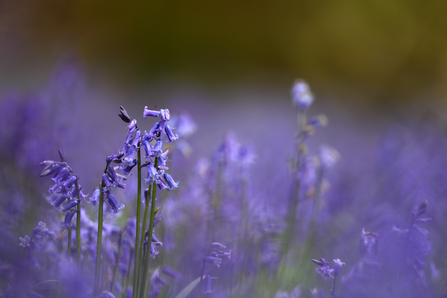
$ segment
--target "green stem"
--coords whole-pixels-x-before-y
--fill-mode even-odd
[[[70,227],[68,227],[68,239],[67,252],[67,256],[68,260],[71,260],[71,244],[72,240],[71,238],[72,232],[72,228]]]
[[[151,205],[151,213],[150,217],[148,233],[148,237],[147,252],[144,259],[143,276],[141,280],[140,295],[141,298],[144,298],[147,280],[149,266],[150,252],[152,239],[153,227],[154,220],[155,206],[156,190],[157,190],[155,181],[152,186]],[[159,167],[158,166],[158,157],[156,157],[155,160],[155,168]]]
[[[116,260],[113,276],[113,278],[110,287],[110,291],[113,295],[114,291],[114,287],[117,275],[119,263],[119,259],[121,248],[122,233],[120,230],[118,244],[118,248]]]
[[[321,193],[322,189],[324,169],[320,163],[320,167],[317,174],[317,178],[315,186],[315,190],[314,201],[308,235],[306,240],[303,254],[301,258],[301,264],[300,269],[301,267],[300,275],[298,280],[302,281],[302,277],[307,276],[308,272],[308,266],[309,262],[308,261],[310,258],[310,254],[315,235],[315,227],[320,207]]]
[[[81,265],[81,203],[79,191],[79,186],[77,181],[76,179],[75,184],[76,190],[78,203],[77,208],[77,214],[76,233],[76,237],[77,255],[77,264],[79,269]]]
[[[147,196],[145,202],[145,207],[143,220],[142,225],[141,238],[140,243],[144,244],[145,238],[146,225],[148,213],[148,209],[150,197],[150,195],[152,191],[152,185],[151,185],[148,190]],[[140,250],[140,263],[142,264],[144,259],[144,248]],[[142,268],[142,266],[139,266],[139,275],[137,276],[141,276]]]
[[[297,119],[298,133],[299,131],[297,142],[297,150],[295,163],[293,165],[292,172],[294,176],[294,182],[292,186],[291,196],[289,202],[289,207],[287,219],[287,226],[284,239],[284,248],[283,250],[279,268],[280,268],[279,275],[281,278],[291,244],[292,238],[297,239],[294,237],[295,223],[296,217],[299,200],[299,196],[301,184],[301,179],[299,175],[299,171],[301,166],[302,152],[302,146],[304,142],[304,138],[303,134],[306,126],[306,114],[298,111]],[[277,280],[282,280],[279,277]]]
[[[102,181],[100,190],[100,194],[98,210],[98,227],[97,240],[96,261],[95,268],[94,291],[94,296],[98,296],[99,294],[99,289],[101,262],[101,251],[102,241],[103,219],[103,208],[104,202],[103,193],[103,189],[105,186],[103,181]]]
[[[140,252],[140,245],[139,241],[140,231],[140,224],[141,202],[141,154],[140,147],[137,151],[137,159],[138,175],[137,180],[138,178],[137,197],[137,204],[136,225],[135,248],[134,273],[133,282],[132,298],[136,298],[138,294],[138,287],[140,264],[139,260]]]

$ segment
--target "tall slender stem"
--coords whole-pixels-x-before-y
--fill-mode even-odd
[[[145,294],[144,295],[145,291],[147,280],[149,266],[150,252],[152,240],[153,226],[154,222],[155,204],[156,190],[157,190],[155,181],[152,186],[151,205],[151,210],[149,226],[148,233],[148,237],[147,252],[144,259],[143,276],[141,280],[140,297],[144,298]],[[155,168],[159,167],[158,166],[158,157],[156,157],[155,160]]]
[[[103,189],[105,186],[103,181],[102,181],[100,190],[100,194],[98,210],[98,229],[97,238],[96,261],[95,268],[94,291],[94,296],[97,296],[99,291],[100,274],[101,268],[101,254],[102,241],[103,219],[103,212],[104,198]]]
[[[149,201],[151,197],[150,197],[152,190],[152,185],[150,185],[148,191],[145,201],[145,207],[143,219],[142,224],[141,238],[140,243],[144,244],[145,238],[145,234],[146,224],[147,220],[148,212]],[[140,263],[143,263],[144,257],[144,248],[140,250]],[[142,269],[140,265],[139,267],[139,275],[137,276],[141,276]]]
[[[68,227],[68,237],[67,252],[67,256],[68,260],[71,260],[71,244],[72,240],[71,238],[72,232],[72,228],[70,227]]]
[[[77,255],[77,264],[80,269],[81,263],[81,203],[79,190],[79,186],[77,180],[75,182],[78,203],[77,206],[77,214],[76,233],[76,237]]]
[[[138,180],[137,193],[137,205],[136,224],[135,247],[134,275],[133,279],[133,283],[132,298],[136,298],[137,297],[139,285],[138,286],[139,278],[140,264],[139,260],[140,252],[140,245],[139,241],[140,231],[140,224],[141,202],[141,155],[140,148],[138,148],[137,153]]]
[[[292,167],[292,172],[294,176],[293,181],[290,199],[289,200],[289,207],[287,219],[287,227],[285,233],[284,242],[284,246],[281,258],[279,275],[282,275],[284,267],[290,247],[291,242],[291,238],[297,238],[294,235],[296,217],[299,200],[300,189],[301,185],[301,179],[299,171],[300,171],[302,155],[302,146],[304,142],[303,132],[306,126],[306,115],[304,112],[298,111],[297,117],[298,135],[297,142],[296,147],[297,145],[296,159]],[[279,277],[278,280],[282,280]]]

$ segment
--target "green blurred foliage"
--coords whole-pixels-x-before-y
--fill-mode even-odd
[[[17,61],[37,64],[42,61],[54,61],[62,51],[73,51],[91,69],[104,74],[120,84],[137,86],[154,80],[197,81],[203,84],[230,84],[251,80],[290,85],[295,77],[304,77],[314,86],[333,92],[366,94],[365,98],[372,98],[384,102],[419,98],[429,94],[438,97],[446,95],[447,63],[446,47],[447,19],[443,17],[447,7],[446,1],[395,0],[359,1],[340,0],[336,1],[207,1],[203,0],[181,1],[96,1],[76,0],[70,1],[45,0],[37,1],[3,2],[0,52],[5,47],[14,47],[14,54],[1,58],[4,71],[17,65]],[[29,71],[29,65],[24,64],[19,72]]]

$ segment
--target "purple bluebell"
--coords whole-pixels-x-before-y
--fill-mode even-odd
[[[179,137],[176,133],[175,135],[171,128],[167,125],[166,124],[165,131],[165,132],[167,136],[167,142],[170,143],[178,139]]]
[[[106,196],[105,194],[104,200],[109,207],[114,213],[117,213],[126,206],[123,204],[119,202],[118,201],[110,191],[106,191]]]
[[[319,266],[316,268],[316,272],[320,274],[325,280],[326,281],[332,278],[332,279],[336,278],[334,276],[335,270],[336,269],[332,268],[329,262],[323,258],[319,258],[321,259],[319,260],[312,259],[313,262]]]
[[[99,197],[101,193],[100,189],[98,188],[96,188],[93,192],[91,199],[90,197],[90,202],[91,202],[94,207],[99,200]]]
[[[165,173],[164,176],[164,178],[169,188],[167,189],[170,190],[178,188],[179,184],[179,181],[176,182],[168,173]]]
[[[154,117],[160,117],[161,113],[160,111],[149,110],[147,106],[145,106],[144,109],[143,115],[145,119],[147,116]]]
[[[65,227],[71,227],[72,225],[71,221],[76,212],[77,211],[72,210],[68,210],[65,214],[65,216],[63,220],[61,221],[61,225]]]
[[[213,289],[212,291],[211,284],[212,277],[210,275],[206,275],[205,279],[204,280],[204,288],[203,293],[207,294],[215,292],[214,291]]]
[[[143,146],[145,150],[146,154],[145,157],[148,158],[151,156],[152,156],[152,148],[149,142],[150,141],[144,140],[143,142]]]
[[[161,119],[165,121],[169,121],[170,119],[170,111],[167,109],[161,109],[160,111],[160,115]]]
[[[129,116],[127,112],[122,105],[121,107],[120,105],[120,114],[118,114],[119,116],[124,122],[129,123],[131,122],[131,118]]]
[[[24,238],[20,237],[19,238],[19,242],[20,240],[19,246],[23,247],[23,248],[27,249],[31,247],[30,243],[31,241],[31,239],[27,234]]]
[[[296,80],[294,85],[291,91],[292,95],[292,99],[295,106],[301,110],[306,111],[313,102],[313,94],[312,94],[308,85],[304,80],[299,79],[297,80]]]
[[[54,200],[52,200],[51,204],[53,204],[51,205],[57,209],[59,209],[62,204],[66,201],[68,197],[64,194],[62,195],[56,196]]]
[[[64,206],[63,206],[61,210],[64,211],[65,211],[74,207],[78,205],[79,203],[79,201],[77,200],[73,200],[71,201],[67,204]]]
[[[164,274],[169,276],[177,280],[180,279],[181,275],[178,271],[171,267],[167,266],[163,266],[162,265],[161,270]]]
[[[222,264],[222,259],[218,257],[214,256],[210,256],[210,255],[206,257],[205,256],[204,262],[206,262],[214,265],[218,267]]]

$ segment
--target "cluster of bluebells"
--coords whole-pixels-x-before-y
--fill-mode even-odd
[[[49,240],[54,240],[56,237],[54,232],[49,230],[44,222],[40,221],[39,221],[37,226],[33,229],[33,233],[31,239],[27,234],[24,238],[20,237],[19,238],[20,243],[18,244],[23,248],[29,250],[34,250],[38,248],[38,244],[42,244],[48,241]]]
[[[63,151],[59,150],[61,161],[59,162],[52,160],[47,160],[40,163],[40,165],[46,166],[40,175],[41,177],[46,176],[53,175],[51,179],[53,180],[55,184],[49,188],[50,195],[48,199],[53,207],[64,212],[65,216],[61,224],[64,226],[71,227],[71,220],[76,212],[75,207],[83,200],[89,201],[87,200],[88,195],[83,194],[81,185],[77,185],[78,176],[75,175],[71,167],[66,163]]]
[[[147,168],[147,178],[144,179],[147,184],[155,183],[159,190],[170,190],[178,188],[179,182],[174,180],[171,175],[165,172],[165,170],[169,169],[167,165],[169,149],[163,150],[163,138],[162,140],[163,133],[166,137],[165,142],[170,143],[178,139],[179,135],[174,133],[171,127],[167,124],[170,119],[170,113],[168,109],[162,109],[159,111],[149,110],[146,105],[143,115],[145,119],[148,116],[155,117],[159,117],[160,121],[156,122],[150,130],[145,132],[144,136],[142,138],[142,144],[144,147],[146,155],[144,156],[150,160],[145,164]],[[152,141],[155,145],[150,145]]]

